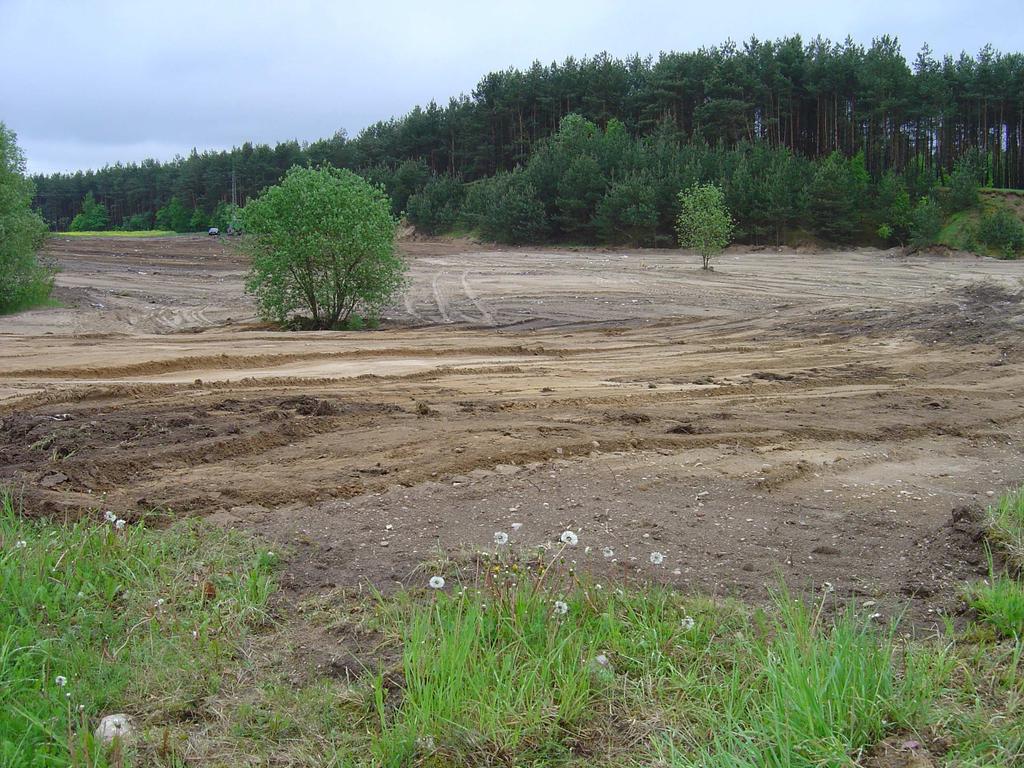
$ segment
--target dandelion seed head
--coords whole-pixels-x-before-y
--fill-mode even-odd
[[[445,585],[445,580],[442,576],[436,575],[430,578],[428,583],[430,588],[435,589],[443,589]]]
[[[692,616],[686,615],[681,621],[681,626],[683,630],[687,632],[692,630],[695,625],[695,621]]]
[[[561,542],[570,546],[576,546],[578,543],[578,537],[576,533],[570,530],[566,530],[561,534],[560,539]]]
[[[117,519],[114,524],[115,528],[118,530],[123,530],[126,524],[126,519]]]
[[[560,600],[556,600],[553,606],[553,610],[556,615],[563,615],[567,614],[568,610],[568,606],[565,602]]]
[[[25,540],[18,540],[15,544],[15,549],[21,549],[27,547],[27,541]]]
[[[112,510],[108,510],[104,512],[104,518],[106,522],[113,523],[117,521],[117,516]]]
[[[614,550],[610,547],[603,547],[602,553],[605,558],[610,558],[614,557]]]
[[[506,532],[502,531],[494,532],[494,543],[499,546],[506,545],[509,540],[509,536]]]
[[[62,675],[57,675],[54,680],[55,684],[59,687],[64,687],[67,683],[67,678]]]
[[[650,562],[655,565],[660,565],[664,560],[664,554],[658,551],[654,551],[650,553],[649,558]]]
[[[834,592],[835,588],[833,584],[829,581],[825,581],[822,585],[823,592],[827,594]]]

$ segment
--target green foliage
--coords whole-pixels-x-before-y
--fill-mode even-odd
[[[933,198],[921,198],[911,213],[908,227],[910,243],[917,248],[927,247],[935,243],[940,233],[942,226],[942,213],[940,205]]]
[[[1002,636],[1012,638],[1024,638],[1024,585],[1017,579],[1005,574],[998,574],[991,568],[988,581],[970,585],[966,594],[968,604],[976,611],[979,619],[990,625]]]
[[[877,218],[879,222],[878,236],[885,241],[895,240],[901,245],[905,243],[908,237],[912,211],[911,198],[905,182],[902,178],[890,171],[879,181],[877,192]]]
[[[189,222],[189,231],[195,232],[204,231],[209,228],[209,220],[200,208],[195,208],[191,216]]]
[[[682,247],[694,249],[701,255],[703,269],[709,269],[711,258],[721,252],[729,244],[733,228],[733,222],[721,188],[713,184],[696,184],[688,190],[679,193],[680,212],[677,220],[676,229],[679,242]]]
[[[1010,211],[1004,208],[984,213],[978,222],[976,233],[978,240],[989,248],[998,252],[1006,258],[1014,258],[1024,251],[1024,223]]]
[[[983,153],[977,150],[971,150],[962,155],[955,163],[953,172],[949,177],[949,207],[952,212],[957,212],[976,206],[979,201],[978,191],[980,186],[986,182],[986,159]]]
[[[486,239],[515,244],[538,242],[546,236],[547,222],[543,204],[538,200],[535,188],[523,171],[502,174],[469,185],[460,218],[467,227],[477,230]]]
[[[375,318],[402,289],[405,265],[396,253],[394,243],[396,224],[384,193],[351,172],[327,167],[319,169],[294,167],[279,184],[269,188],[240,212],[247,237],[243,245],[253,260],[246,288],[255,295],[261,314],[282,324],[298,318],[319,330],[343,326],[354,313]]]
[[[70,227],[70,231],[99,231],[106,230],[109,225],[109,215],[106,207],[95,200],[92,192],[87,192],[83,199],[81,211],[72,221]]]
[[[36,252],[42,244],[46,229],[44,222],[30,207],[33,193],[33,184],[24,177],[25,162],[24,157],[16,142],[16,135],[0,121],[0,314],[11,313],[43,303],[49,298],[53,282],[52,272],[38,262]]]
[[[192,715],[198,702],[218,690],[221,674],[251,624],[264,622],[266,601],[273,588],[272,557],[238,535],[183,522],[161,532],[129,524],[121,530],[93,518],[66,525],[24,519],[9,492],[0,493],[0,764],[7,766],[107,766],[102,749],[92,741],[91,732],[100,716],[127,709],[133,701],[145,706],[146,717],[157,721]]]
[[[222,234],[238,229],[240,216],[238,208],[230,204],[220,200],[209,220],[209,226],[218,228]]]
[[[446,175],[432,177],[420,191],[410,196],[407,206],[407,217],[417,230],[429,235],[435,235],[451,231],[456,225],[465,195],[465,188],[460,180]]]
[[[600,241],[608,243],[619,243],[624,242],[636,245],[650,245],[654,243],[659,218],[658,214],[656,192],[650,179],[642,175],[633,175],[613,183],[597,205],[594,222]]]
[[[862,154],[848,160],[840,152],[834,152],[817,166],[808,192],[808,207],[811,225],[815,232],[833,242],[844,243],[852,242],[860,231],[868,182]]]
[[[165,206],[157,210],[155,218],[155,224],[158,229],[169,230],[180,233],[192,231],[191,226],[192,214],[182,203],[177,196],[172,196]]]
[[[143,231],[152,230],[155,222],[154,214],[150,212],[134,214],[126,219],[124,223],[124,230],[131,231]]]

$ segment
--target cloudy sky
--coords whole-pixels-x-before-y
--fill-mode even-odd
[[[166,160],[195,148],[228,148],[246,141],[313,140],[344,128],[351,136],[374,121],[403,113],[415,105],[470,91],[482,75],[491,70],[607,51],[616,55],[692,49],[750,37],[771,38],[797,33],[842,40],[849,34],[863,44],[884,33],[897,35],[910,59],[926,40],[937,54],[975,52],[987,42],[1004,51],[1023,49],[1024,0],[991,0],[974,6],[959,0],[857,0],[692,2],[688,0],[519,0],[508,2],[441,0],[351,2],[319,0],[264,1],[0,0],[0,119],[17,132],[32,172],[82,169],[150,157]]]

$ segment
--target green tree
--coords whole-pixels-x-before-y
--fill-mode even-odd
[[[103,231],[109,227],[109,216],[106,206],[96,201],[91,191],[87,192],[83,198],[81,212],[74,217],[70,226],[70,231]]]
[[[24,177],[25,159],[16,142],[16,135],[0,121],[0,313],[14,312],[45,301],[52,290],[53,279],[51,270],[40,264],[36,255],[46,233],[46,227],[41,217],[30,209],[33,193],[33,184]]]
[[[682,247],[695,249],[701,255],[703,269],[710,269],[710,259],[721,252],[729,244],[734,225],[721,188],[714,184],[695,184],[690,190],[679,193],[680,212],[675,225],[679,242]]]
[[[656,205],[656,193],[649,179],[644,176],[632,176],[613,184],[597,206],[595,221],[598,234],[604,243],[617,243],[626,242],[638,245],[653,242],[658,222],[658,211]]]
[[[346,169],[293,167],[278,185],[272,186],[242,210],[241,217],[246,236],[242,246],[252,257],[252,267],[247,282],[247,290],[255,295],[262,316],[283,323],[293,320],[319,330],[344,326],[354,315],[376,317],[403,288],[405,265],[394,249],[396,222],[391,214],[390,203],[384,192]]]
[[[848,160],[838,152],[832,152],[816,169],[808,193],[808,208],[812,226],[815,232],[833,242],[845,243],[854,240],[860,228],[868,180],[862,155]]]
[[[544,206],[538,198],[535,188],[523,171],[502,174],[470,184],[462,211],[461,219],[468,227],[477,229],[485,239],[514,244],[531,243],[543,239],[547,226]]]
[[[457,221],[465,192],[462,182],[458,179],[446,175],[431,178],[421,191],[414,194],[408,200],[406,213],[409,220],[418,230],[426,234],[433,235],[451,231]]]
[[[926,247],[935,243],[941,230],[942,224],[942,211],[938,203],[932,198],[925,197],[920,200],[911,213],[909,224],[910,243],[916,248]]]
[[[172,196],[166,205],[158,210],[155,218],[157,229],[166,230],[182,233],[191,231],[191,224],[192,214],[181,202],[177,196]]]
[[[883,240],[895,239],[901,245],[906,241],[912,210],[910,195],[902,178],[890,171],[883,176],[878,185],[876,202],[877,206],[878,231]]]
[[[189,223],[189,231],[196,232],[206,230],[209,226],[209,220],[202,210],[203,209],[197,207],[192,213]]]

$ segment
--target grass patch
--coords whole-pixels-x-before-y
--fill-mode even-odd
[[[106,765],[101,749],[92,741],[91,732],[102,715],[126,711],[147,727],[157,727],[201,710],[203,700],[218,691],[225,669],[236,660],[236,653],[250,626],[265,620],[264,606],[273,587],[270,556],[242,537],[183,521],[162,532],[90,519],[67,525],[23,519],[11,492],[0,494],[0,766]]]
[[[89,734],[100,715],[125,710],[144,726],[123,765],[430,766],[664,766],[674,768],[854,768],[881,740],[913,738],[928,746],[937,766],[1017,765],[1024,759],[1024,683],[1020,674],[1021,638],[980,625],[965,635],[913,640],[826,592],[809,602],[779,590],[765,609],[691,596],[666,588],[615,588],[582,581],[556,554],[475,555],[461,566],[442,558],[425,574],[448,577],[443,588],[402,590],[390,595],[329,592],[310,599],[258,634],[252,628],[265,622],[275,558],[249,538],[187,521],[160,531],[94,520],[65,525],[25,520],[7,493],[0,511],[0,766],[107,765]],[[347,655],[351,680],[323,659]]]
[[[1004,495],[996,504],[988,509],[986,515],[988,534],[992,541],[1002,548],[1011,560],[1015,568],[1024,570],[1024,488],[1015,492]]]
[[[174,231],[158,230],[126,231],[76,231],[58,232],[50,233],[49,237],[98,237],[137,238],[160,237],[174,236],[180,234]]]

